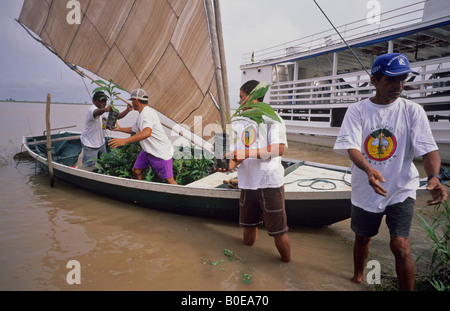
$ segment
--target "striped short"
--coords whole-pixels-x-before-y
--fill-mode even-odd
[[[288,231],[287,220],[285,208],[285,199],[284,186],[277,188],[269,188],[253,190],[242,189],[240,197],[240,213],[239,218],[240,226],[245,227],[254,227],[264,224],[264,225],[268,231],[268,234],[272,236],[284,233]]]

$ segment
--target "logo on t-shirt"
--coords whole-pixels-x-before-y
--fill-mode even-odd
[[[255,125],[248,125],[242,133],[242,142],[246,148],[248,148],[254,144],[256,140],[256,128],[253,126]]]
[[[365,151],[367,156],[371,159],[375,161],[385,161],[392,157],[396,150],[397,145],[397,141],[395,136],[392,132],[387,129],[378,129],[370,134],[366,139],[364,145]]]

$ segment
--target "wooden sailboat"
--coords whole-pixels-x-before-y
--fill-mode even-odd
[[[164,125],[170,128],[176,125],[182,125],[192,130],[180,134],[207,152],[212,152],[212,146],[208,141],[216,131],[225,128],[225,111],[229,111],[228,94],[219,14],[220,8],[218,0],[191,1],[183,0],[86,0],[74,1],[79,3],[79,23],[68,23],[68,14],[78,8],[67,9],[67,1],[43,0],[25,0],[18,22],[35,38],[70,67],[86,77],[81,68],[115,83],[128,90],[139,88],[146,90],[150,98],[150,105],[166,117]],[[223,181],[234,176],[223,173],[215,173],[188,185],[182,186],[140,181],[109,176],[74,168],[81,147],[78,133],[68,133],[52,134],[52,145],[53,173],[55,178],[73,185],[117,199],[151,208],[188,215],[237,219],[239,190],[225,188]],[[297,179],[331,178],[342,179],[348,169],[298,161],[286,163],[286,207],[290,226],[324,226],[348,218],[350,214],[350,186],[344,182],[336,182],[336,188],[331,189],[299,186]],[[46,155],[45,138],[40,136],[24,137],[24,145],[29,153],[44,170],[48,171],[48,159]],[[223,125],[217,129],[217,120]]]

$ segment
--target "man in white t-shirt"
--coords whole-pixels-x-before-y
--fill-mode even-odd
[[[280,117],[281,123],[264,116],[264,123],[259,124],[247,118],[240,118],[232,123],[232,127],[236,136],[233,141],[237,141],[233,152],[225,156],[230,159],[229,170],[240,164],[238,171],[238,185],[241,190],[239,223],[244,229],[243,236],[245,245],[253,245],[257,238],[258,232],[258,226],[263,224],[267,230],[269,235],[273,237],[278,251],[283,261],[289,262],[291,258],[290,253],[290,242],[287,233],[288,229],[285,207],[284,182],[284,171],[281,161],[281,157],[287,145],[286,129],[283,121]],[[245,103],[245,100],[260,82],[252,80],[241,86],[240,93],[241,104]],[[260,97],[259,101],[264,100]]]
[[[352,213],[351,226],[356,235],[354,247],[354,274],[352,280],[358,283],[362,282],[365,263],[369,252],[369,240],[377,234],[384,214],[390,233],[390,247],[395,257],[398,280],[401,290],[414,290],[414,266],[410,251],[409,234],[413,216],[416,191],[419,186],[419,174],[413,163],[414,157],[422,156],[428,179],[428,189],[433,197],[429,204],[443,203],[448,195],[440,180],[439,173],[441,164],[437,146],[434,140],[426,114],[421,106],[409,100],[400,97],[409,73],[417,74],[410,69],[408,58],[404,54],[392,53],[379,56],[373,64],[371,81],[377,90],[375,96],[352,105],[348,109],[334,147],[335,151],[342,154],[348,154],[351,160],[352,182]]]
[[[96,92],[93,96],[92,100],[93,104],[88,110],[86,114],[85,125],[80,138],[82,145],[82,162],[84,167],[94,166],[97,158],[103,153],[106,152],[104,133],[101,116],[106,112],[110,112],[111,106],[106,107],[106,100],[107,98],[103,92]]]
[[[139,141],[142,149],[133,167],[133,174],[136,179],[140,180],[144,180],[143,171],[150,166],[160,178],[171,184],[177,184],[173,177],[173,147],[171,142],[167,136],[155,110],[148,106],[148,97],[145,91],[138,89],[132,92],[130,98],[132,101],[133,108],[139,112],[139,116],[133,127],[121,128],[118,124],[114,130],[130,134],[137,134],[124,139],[118,138],[110,140],[109,145],[112,149],[131,143]]]
[[[107,101],[107,96],[101,91],[94,93],[92,100],[93,104],[88,110],[86,114],[85,125],[80,138],[82,145],[82,162],[84,167],[90,167],[94,166],[101,154],[106,152],[105,137],[105,131],[106,127],[101,116],[105,113],[111,111],[111,106],[106,107]],[[127,108],[118,115],[118,119],[125,117],[131,109],[128,105]]]

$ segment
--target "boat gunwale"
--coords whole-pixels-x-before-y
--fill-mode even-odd
[[[101,174],[73,167],[56,162],[53,162],[53,171],[58,170],[64,173],[75,176],[106,184],[116,185],[127,188],[131,188],[144,191],[149,191],[164,192],[169,194],[196,197],[194,196],[205,197],[210,197],[228,199],[239,199],[240,195],[240,189],[224,188],[219,188],[215,187],[211,188],[197,187],[186,185],[176,185],[147,181],[143,181]],[[323,190],[307,191],[304,187],[293,191],[288,189],[284,192],[286,201],[307,200],[350,199],[351,190]],[[344,173],[350,169],[341,166],[324,164],[308,161],[302,161],[294,159],[283,158],[284,161],[295,163],[301,162],[305,165],[318,168],[332,170]],[[49,165],[46,158],[38,154],[29,148],[26,139],[34,136],[23,136],[23,145],[32,158],[44,165]]]

